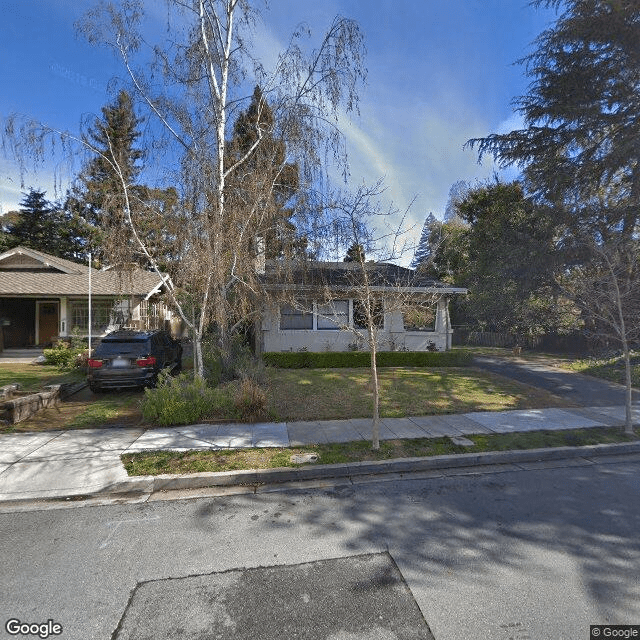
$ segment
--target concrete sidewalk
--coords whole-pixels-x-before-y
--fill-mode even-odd
[[[281,447],[370,439],[371,419],[352,419],[308,422],[201,425],[148,430],[117,428],[0,435],[0,501],[36,500],[132,492],[149,492],[160,486],[149,478],[129,478],[120,460],[122,453],[161,450],[183,451],[251,447]],[[622,425],[624,421],[624,406],[586,408],[521,410],[402,418],[386,418],[381,421],[381,439],[397,439],[447,436],[454,438],[472,434],[510,433],[543,430],[559,430]],[[234,483],[228,474],[239,473],[235,483],[246,482],[257,473],[230,472],[226,474],[199,474],[200,478],[182,477],[178,487],[185,488]],[[395,468],[387,462],[366,464],[368,473],[386,473]],[[335,477],[337,470],[320,465],[312,469],[314,478]],[[640,403],[634,406],[634,424],[640,422]],[[225,482],[218,481],[213,476],[225,476]]]

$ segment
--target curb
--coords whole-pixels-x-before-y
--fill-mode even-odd
[[[185,475],[169,474],[154,476],[139,476],[104,489],[101,493],[140,493],[236,486],[256,486],[264,484],[295,482],[313,480],[347,478],[368,475],[379,475],[455,469],[492,465],[504,465],[525,462],[540,462],[579,458],[588,459],[595,457],[640,453],[640,440],[628,443],[589,445],[578,447],[561,447],[513,451],[460,454],[396,459],[386,461],[307,466],[298,468],[286,468],[217,472],[205,472]]]
[[[360,478],[380,477],[424,472],[453,471],[457,469],[480,469],[485,473],[490,472],[492,465],[496,470],[515,470],[513,464],[579,459],[587,463],[595,463],[598,458],[640,454],[640,439],[629,443],[606,444],[497,452],[458,454],[396,459],[374,462],[307,466],[296,468],[285,468],[218,472],[205,472],[185,475],[169,474],[154,476],[135,476],[92,490],[78,490],[54,496],[34,496],[0,500],[0,510],[22,508],[35,503],[46,504],[100,504],[102,500],[121,499],[145,500],[145,496],[165,492],[237,487],[247,487],[248,492],[256,493],[261,485],[283,485],[307,481],[335,480],[356,481]]]

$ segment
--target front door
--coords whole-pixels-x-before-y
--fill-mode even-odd
[[[57,336],[59,332],[58,328],[59,322],[59,303],[55,300],[50,302],[38,302],[38,345],[46,345],[52,342],[52,339]]]

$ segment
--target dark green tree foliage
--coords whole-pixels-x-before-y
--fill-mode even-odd
[[[441,228],[431,230],[441,237],[427,271],[435,277],[454,285],[469,288],[469,295],[457,302],[457,321],[487,330],[510,332],[522,335],[540,334],[548,330],[557,329],[566,321],[553,289],[554,270],[557,265],[557,254],[554,243],[556,223],[550,209],[535,204],[531,198],[525,196],[521,185],[517,182],[507,184],[497,182],[471,190],[457,208],[464,222],[435,223]]]
[[[29,248],[45,251],[51,253],[52,232],[55,226],[53,222],[54,213],[51,203],[45,199],[46,192],[31,188],[28,193],[24,193],[20,203],[19,216],[15,224],[9,230],[12,237],[13,246],[22,245]]]
[[[420,239],[415,251],[413,259],[410,265],[412,269],[418,269],[421,265],[425,265],[432,253],[432,248],[430,242],[431,233],[437,220],[431,211],[427,216],[423,225]]]
[[[342,260],[345,262],[357,262],[361,263],[361,264],[365,262],[365,252],[362,244],[352,243],[348,249],[345,258]]]
[[[521,185],[517,182],[506,184],[498,182],[470,192],[465,200],[459,204],[460,215],[470,226],[468,241],[468,286],[472,293],[468,300],[469,310],[492,330],[530,333],[537,324],[541,330],[549,318],[525,319],[529,314],[527,308],[533,300],[544,292],[548,295],[548,288],[552,282],[555,257],[554,237],[555,223],[549,210],[535,204],[524,195]]]
[[[468,279],[469,261],[469,246],[470,226],[457,217],[446,223],[435,219],[431,226],[429,236],[429,258],[422,268],[436,279],[452,285],[464,286]]]
[[[7,249],[13,247],[9,230],[19,219],[19,213],[16,211],[10,211],[5,214],[0,216],[0,252],[3,252]]]
[[[11,212],[4,217],[8,219],[5,227],[4,238],[5,248],[23,246],[63,258],[75,260],[79,259],[84,260],[88,235],[91,231],[84,222],[46,199],[46,192],[32,188],[29,192],[24,194],[20,210],[16,212]]]
[[[132,259],[130,255],[123,255],[130,244],[122,240],[130,235],[124,216],[125,208],[122,180],[130,187],[135,184],[141,169],[142,151],[136,148],[136,142],[140,136],[138,128],[142,121],[135,115],[131,98],[126,91],[120,91],[114,103],[102,108],[102,118],[97,119],[93,127],[86,135],[86,143],[96,153],[87,164],[79,177],[79,183],[69,196],[65,205],[68,210],[77,213],[101,231],[93,240],[93,251],[113,262],[123,258]],[[142,194],[138,193],[130,201],[132,213],[139,208]]]
[[[470,145],[478,147],[480,154],[491,153],[505,166],[515,164],[523,168],[530,192],[559,208],[561,204],[569,215],[566,223],[578,230],[589,224],[593,234],[606,236],[609,230],[620,230],[627,239],[633,234],[640,215],[640,162],[638,156],[640,140],[640,4],[635,0],[533,0],[532,6],[555,6],[560,12],[557,22],[538,37],[536,51],[522,60],[531,79],[528,93],[514,101],[525,122],[525,129],[469,141]],[[599,207],[601,198],[610,199],[611,193],[616,193],[615,206]]]
[[[254,237],[261,236],[265,242],[265,254],[267,258],[290,256],[306,248],[306,240],[297,236],[296,227],[292,219],[295,213],[296,199],[300,185],[298,164],[287,162],[286,144],[278,135],[276,118],[260,88],[256,85],[249,107],[239,115],[235,123],[232,137],[227,148],[226,165],[236,165],[235,169],[226,179],[225,196],[229,205],[247,209],[247,219],[256,217],[251,211],[256,208],[262,209],[261,228],[252,230]]]

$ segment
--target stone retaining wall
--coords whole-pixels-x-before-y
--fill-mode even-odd
[[[19,391],[19,384],[4,386],[0,392],[0,421],[10,424],[14,424],[20,422],[29,418],[42,409],[50,407],[56,407],[61,398],[61,391],[62,385],[49,385],[44,387],[42,391],[36,393]]]

